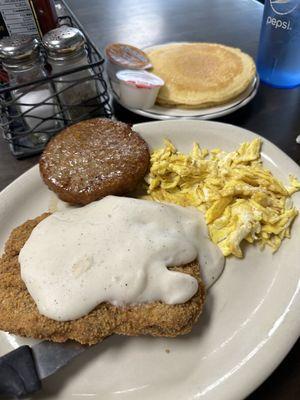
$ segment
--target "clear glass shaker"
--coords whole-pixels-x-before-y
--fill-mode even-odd
[[[88,117],[95,113],[99,110],[99,95],[97,81],[93,78],[94,74],[91,68],[87,68],[81,71],[59,77],[54,80],[56,89],[64,112],[65,118],[72,122]],[[62,26],[47,33],[43,38],[43,43],[47,53],[47,59],[52,68],[52,74],[58,74],[63,73],[70,69],[89,65],[87,52],[85,46],[85,40],[84,36],[80,30],[76,28],[67,26]]]
[[[47,82],[42,84],[26,86],[12,91],[13,104],[11,112],[16,116],[22,114],[23,123],[23,127],[33,145],[39,145],[47,142],[50,136],[63,126],[63,122],[54,94],[51,84]],[[25,84],[47,76],[42,58],[39,51],[39,42],[34,38],[28,35],[14,35],[0,40],[0,56],[3,67],[8,74],[10,86]]]

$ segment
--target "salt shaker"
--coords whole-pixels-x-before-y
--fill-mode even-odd
[[[65,117],[72,122],[90,116],[89,114],[96,111],[99,107],[99,102],[97,82],[93,78],[94,74],[90,67],[86,69],[56,78],[55,84],[64,112]],[[43,43],[47,53],[47,59],[52,68],[52,74],[59,74],[78,67],[86,66],[89,64],[87,52],[85,46],[85,37],[79,29],[67,26],[62,26],[47,33],[43,38]]]
[[[33,144],[42,144],[49,140],[50,135],[63,126],[62,119],[59,113],[59,109],[50,83],[46,82],[38,85],[34,84],[25,86],[12,91],[12,97],[14,101],[15,113],[23,117],[25,131],[27,131]],[[0,56],[3,67],[8,74],[9,80],[11,86],[26,84],[47,76],[39,49],[39,42],[34,38],[28,35],[14,35],[0,40]]]

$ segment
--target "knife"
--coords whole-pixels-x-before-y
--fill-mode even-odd
[[[47,341],[43,341],[31,347],[26,345],[20,347],[1,357],[0,358],[0,397],[7,396],[18,398],[31,394],[41,389],[41,380],[51,375],[69,362],[73,358],[89,348],[89,346],[85,346],[75,342],[57,343]]]

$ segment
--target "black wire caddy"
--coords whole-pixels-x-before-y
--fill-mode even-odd
[[[69,15],[58,18],[61,24],[78,27],[84,35],[86,40],[86,47],[89,63],[86,65],[66,70],[65,72],[57,74],[52,74],[44,78],[18,85],[12,86],[8,83],[0,85],[0,107],[1,111],[0,120],[0,127],[4,138],[9,144],[12,154],[17,158],[23,158],[41,153],[50,138],[65,127],[85,119],[96,117],[112,118],[112,110],[107,85],[103,77],[104,69],[104,60],[99,51],[91,41],[74,17],[72,19]],[[60,97],[64,91],[74,90],[75,86],[87,81],[91,81],[95,82],[96,92],[96,97],[94,92],[93,97],[82,99],[78,98],[78,103],[73,100],[71,104],[66,103],[62,104]],[[51,95],[41,101],[26,103],[26,101],[22,101],[22,97],[29,93],[45,86],[45,84],[50,84],[52,88]],[[49,115],[45,118],[38,112],[38,108],[52,106],[53,110],[53,114]],[[75,74],[86,69],[90,69],[90,74],[79,79],[72,79],[70,75]],[[47,124],[47,120],[53,122],[52,129],[43,129]],[[56,89],[56,83],[64,83],[63,88],[59,90]],[[29,118],[31,122],[29,126],[27,122]],[[43,51],[45,60],[47,55]],[[21,95],[15,95],[20,91]],[[76,114],[76,110],[81,111]],[[72,114],[72,118],[68,117]]]

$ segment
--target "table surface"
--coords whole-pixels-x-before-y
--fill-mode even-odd
[[[220,42],[227,45],[239,47],[254,57],[256,57],[263,6],[254,0],[128,0],[124,1],[116,0],[66,0],[69,5],[97,46],[102,49],[110,42],[126,42],[140,47],[144,47],[172,41],[197,41]],[[300,147],[294,140],[300,132],[300,88],[285,90],[275,89],[261,84],[255,99],[243,108],[228,116],[218,119],[220,121],[240,126],[258,133],[273,142],[299,164],[300,160]],[[300,341],[298,341],[286,358],[265,383],[246,400],[292,400],[300,399]],[[6,143],[0,141],[0,190],[37,162],[39,157],[16,161],[10,153]],[[115,115],[117,119],[133,123],[149,120],[131,113],[115,104]]]

